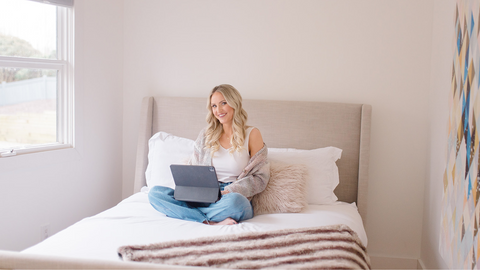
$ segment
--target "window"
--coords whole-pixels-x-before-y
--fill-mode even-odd
[[[73,0],[0,0],[0,153],[0,157],[12,154],[19,154],[63,148],[73,147],[74,141],[73,126]]]

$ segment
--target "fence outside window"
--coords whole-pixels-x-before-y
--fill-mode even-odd
[[[56,142],[56,100],[57,78],[44,76],[43,77],[7,83],[3,81],[0,85],[0,148],[8,148],[23,145],[43,144]]]

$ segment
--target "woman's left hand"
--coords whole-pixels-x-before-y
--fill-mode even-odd
[[[228,190],[225,190],[221,191],[221,194],[224,195],[230,193]]]

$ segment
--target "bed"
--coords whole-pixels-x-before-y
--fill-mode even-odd
[[[272,162],[278,168],[284,165],[285,158],[298,162],[318,149],[341,149],[341,158],[335,161],[339,182],[333,186],[336,201],[326,204],[311,202],[319,199],[314,187],[305,184],[304,191],[312,193],[304,196],[307,201],[300,212],[276,213],[257,214],[251,219],[234,226],[209,226],[203,224],[169,218],[153,209],[148,202],[149,181],[147,172],[152,160],[152,140],[160,134],[170,134],[175,137],[193,141],[205,124],[206,98],[161,97],[146,97],[142,102],[141,120],[139,128],[134,186],[131,195],[114,207],[96,215],[82,220],[38,244],[20,252],[0,251],[0,269],[7,268],[168,268],[175,267],[170,265],[122,261],[119,255],[119,247],[129,247],[148,246],[157,243],[177,243],[217,237],[228,238],[245,235],[333,226],[340,225],[351,230],[363,247],[367,247],[368,241],[364,226],[367,219],[367,197],[371,106],[363,104],[355,104],[291,101],[253,100],[244,100],[244,107],[249,116],[248,124],[259,129],[268,147]],[[310,169],[303,167],[304,176]]]

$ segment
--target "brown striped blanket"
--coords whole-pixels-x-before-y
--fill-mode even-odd
[[[134,261],[176,265],[244,269],[266,269],[270,268],[311,269],[370,269],[370,260],[365,248],[355,232],[345,225],[334,225],[321,227],[293,229],[265,232],[254,232],[232,235],[226,235],[168,242],[146,245],[123,246],[118,249],[119,256],[125,261]]]
[[[190,240],[175,241],[146,245],[123,246],[118,249],[118,253],[124,261],[148,262],[173,265],[202,266],[224,268],[249,269],[284,268],[297,269],[370,269],[370,260],[365,248],[355,232],[345,225],[335,225],[322,227],[293,229],[265,232],[252,232],[240,234],[198,238]]]

